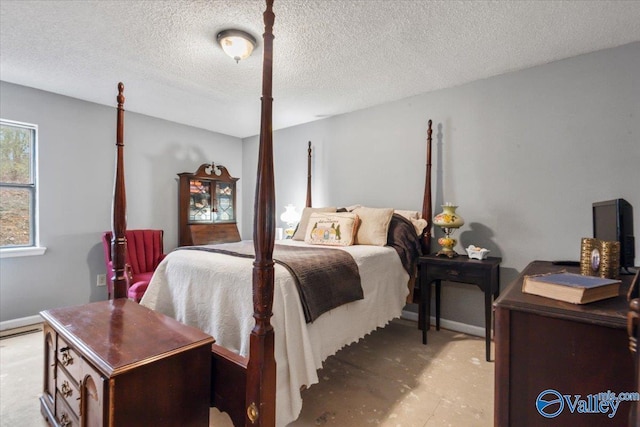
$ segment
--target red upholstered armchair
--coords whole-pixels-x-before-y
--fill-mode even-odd
[[[142,229],[140,230],[127,230],[125,236],[127,240],[127,250],[125,259],[130,275],[128,294],[128,298],[139,302],[147,288],[155,269],[165,256],[163,248],[163,230]],[[107,278],[107,286],[109,297],[111,297],[113,290],[112,273],[111,246],[112,232],[103,232],[102,238],[103,244]]]

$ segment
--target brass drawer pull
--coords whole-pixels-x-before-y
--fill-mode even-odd
[[[69,384],[68,381],[65,380],[62,385],[61,388],[61,392],[64,397],[69,397],[73,394],[73,390]]]
[[[59,350],[62,354],[62,358],[61,362],[63,366],[67,366],[73,364],[73,358],[70,353],[70,348],[68,347],[66,347]]]
[[[72,423],[70,418],[67,413],[63,413],[60,418],[60,427],[67,427],[71,425]]]

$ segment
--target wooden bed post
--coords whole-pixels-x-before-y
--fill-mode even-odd
[[[311,177],[312,179],[311,171],[312,163],[311,165],[312,155],[311,141],[309,141],[308,144],[308,160],[307,164],[308,168],[307,179],[307,188],[306,203],[306,207],[312,207],[311,184]]]
[[[125,232],[126,228],[126,196],[124,174],[124,144],[123,140],[124,110],[123,106],[125,99],[123,94],[124,86],[122,82],[118,83],[117,110],[116,162],[116,169],[113,196],[112,215],[112,238],[111,242],[112,262],[113,268],[112,273],[113,289],[112,298],[126,298],[128,285],[126,275],[126,251],[127,245]]]
[[[256,256],[253,269],[253,297],[255,325],[250,336],[250,351],[247,369],[246,402],[246,413],[245,426],[275,427],[276,369],[274,353],[274,332],[270,320],[272,313],[274,286],[274,263],[272,257],[275,233],[275,193],[273,163],[272,120],[272,101],[273,27],[275,16],[272,10],[273,0],[266,0],[266,10],[264,14],[265,31],[263,36],[264,40],[263,63],[263,82],[261,104],[262,108],[257,180],[254,213],[254,244]]]
[[[427,157],[425,181],[425,187],[422,212],[422,216],[427,222],[427,226],[425,227],[421,241],[422,245],[422,251],[425,255],[430,253],[430,246],[432,237],[431,233],[432,223],[432,212],[431,179],[431,168],[432,124],[432,120],[428,120],[427,143]]]

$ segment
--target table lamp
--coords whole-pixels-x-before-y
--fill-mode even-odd
[[[301,216],[295,209],[295,205],[289,204],[285,207],[286,211],[281,214],[280,218],[283,222],[287,224],[287,227],[284,231],[285,239],[291,239],[295,231],[295,227],[299,221]]]
[[[445,237],[439,238],[438,242],[443,248],[435,255],[443,255],[452,258],[458,255],[453,249],[457,242],[457,240],[451,237],[454,231],[464,225],[464,220],[460,215],[456,213],[457,206],[450,203],[447,203],[441,206],[444,212],[435,215],[433,223],[437,226],[441,227],[445,234]]]

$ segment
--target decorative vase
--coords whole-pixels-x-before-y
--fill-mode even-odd
[[[454,231],[464,225],[464,219],[455,210],[459,207],[448,203],[441,206],[443,211],[435,216],[433,221],[434,225],[441,227],[445,233],[445,237],[439,238],[438,243],[443,247],[436,255],[448,256],[450,258],[454,257],[458,255],[453,249],[457,242],[457,240],[451,237]]]

